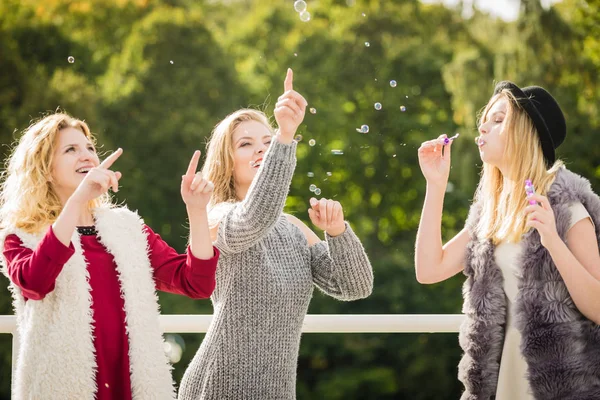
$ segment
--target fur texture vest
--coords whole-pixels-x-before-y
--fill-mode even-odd
[[[55,289],[42,300],[25,300],[18,287],[11,283],[10,288],[13,296],[20,346],[16,350],[17,356],[12,399],[22,400],[29,399],[64,400],[68,399],[94,400],[96,391],[95,373],[96,367],[94,351],[91,300],[89,277],[78,233],[76,231],[71,240],[76,252],[66,263],[56,280]],[[143,230],[143,222],[138,215],[125,208],[103,209],[94,211],[99,240],[114,257],[125,307],[131,377],[132,397],[136,400],[159,399],[175,399],[170,365],[164,351],[164,343],[158,320],[159,314],[158,300],[147,250],[147,237]],[[3,247],[5,235],[12,233],[17,234],[25,246],[34,250],[46,232],[35,236],[15,229],[13,232],[5,232],[0,243]]]
[[[515,323],[522,336],[521,349],[528,366],[528,380],[535,398],[541,400],[583,400],[600,399],[600,326],[584,317],[575,306],[563,280],[549,253],[541,244],[538,231],[532,230],[523,236],[524,251],[519,263],[520,273],[519,290],[515,303]],[[478,204],[474,204],[467,221],[467,226],[472,235],[468,246],[464,273],[468,277],[463,288],[465,321],[461,329],[459,338],[464,355],[459,365],[459,377],[466,389],[461,399],[478,400],[495,399],[499,369],[504,338],[507,309],[507,303],[503,289],[503,276],[494,259],[495,247],[490,240],[477,238],[473,233],[480,211]],[[591,216],[596,227],[596,239],[600,242],[600,198],[592,191],[589,181],[563,168],[559,172],[547,196],[554,212],[558,234],[565,241],[571,217],[569,206],[572,202],[580,201]]]

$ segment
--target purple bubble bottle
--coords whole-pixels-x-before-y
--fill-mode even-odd
[[[526,195],[528,198],[535,194],[534,186],[533,185],[531,180],[529,179],[528,178],[525,182],[525,189]],[[534,200],[529,200],[529,204],[532,205],[534,205],[538,203]]]

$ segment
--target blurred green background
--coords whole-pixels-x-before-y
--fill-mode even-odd
[[[322,190],[321,196],[340,200],[347,218],[363,241],[375,268],[374,295],[360,302],[341,303],[316,292],[309,313],[460,313],[462,275],[432,286],[419,285],[414,278],[413,248],[425,187],[415,152],[421,142],[444,133],[462,133],[453,146],[453,164],[443,218],[443,234],[446,241],[462,228],[478,177],[480,162],[475,144],[477,113],[490,97],[495,81],[510,79],[522,86],[534,84],[546,87],[559,100],[568,120],[568,138],[558,152],[572,170],[589,178],[596,189],[600,188],[599,145],[600,2],[596,0],[564,0],[549,7],[538,0],[522,0],[516,18],[506,20],[471,7],[472,1],[455,1],[453,6],[414,0],[307,0],[310,21],[303,22],[291,1],[197,0],[0,0],[0,144],[4,159],[12,143],[32,119],[60,108],[88,122],[106,153],[122,146],[125,152],[116,166],[123,174],[118,199],[139,211],[149,225],[177,249],[183,252],[187,235],[184,207],[179,194],[179,180],[195,148],[203,149],[212,127],[229,112],[244,106],[259,107],[272,116],[273,104],[281,93],[287,66],[295,70],[295,87],[317,112],[307,113],[299,133],[298,164],[286,210],[309,223],[306,211],[312,183]],[[456,334],[304,334],[298,368],[298,399],[457,399],[462,389],[456,377],[460,351]],[[210,300],[195,301],[179,296],[160,294],[163,314],[210,314]],[[0,335],[0,399],[10,399],[11,335]],[[200,333],[168,336],[185,348],[173,371],[177,382],[201,341]],[[6,278],[0,277],[0,314],[12,314]],[[369,133],[356,132],[363,125],[369,125]]]

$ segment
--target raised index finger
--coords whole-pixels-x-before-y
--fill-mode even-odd
[[[186,175],[191,176],[195,174],[197,169],[201,153],[199,150],[196,150],[193,155],[192,159],[191,159],[187,170]]]
[[[287,91],[293,90],[293,72],[291,68],[288,68],[286,77],[284,83],[284,92],[289,92]]]
[[[122,148],[118,148],[117,150],[110,155],[104,160],[100,163],[99,167],[106,169],[109,169],[112,165],[120,156],[123,152]]]

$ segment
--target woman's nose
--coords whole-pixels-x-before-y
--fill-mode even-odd
[[[480,125],[478,131],[479,129],[479,133],[483,135],[483,134],[487,134],[487,129],[485,124],[481,124],[483,125]]]
[[[91,150],[87,149],[85,149],[79,153],[81,161],[86,161],[92,159],[94,154]]]

